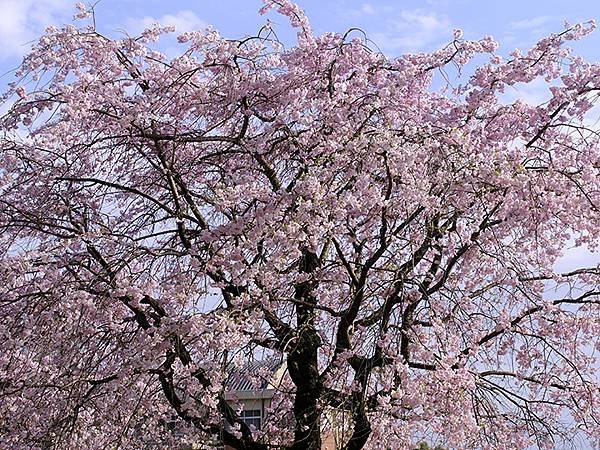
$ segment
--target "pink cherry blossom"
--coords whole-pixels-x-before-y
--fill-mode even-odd
[[[314,35],[303,9],[288,0],[265,0],[262,14],[276,9],[298,33],[296,44],[286,49],[264,30],[255,37],[234,42],[210,28],[180,35],[180,56],[166,58],[154,43],[173,29],[155,24],[138,36],[114,39],[97,33],[92,26],[48,27],[16,73],[17,80],[1,98],[12,106],[0,119],[0,434],[1,449],[107,449],[172,448],[221,442],[237,449],[316,449],[335,432],[343,449],[415,449],[423,439],[455,449],[557,448],[576,437],[600,446],[600,391],[597,360],[600,331],[600,270],[597,261],[580,261],[567,271],[557,271],[556,261],[574,244],[596,251],[600,242],[600,139],[593,114],[600,90],[600,65],[578,57],[564,45],[591,33],[594,23],[574,25],[504,59],[495,39],[465,40],[457,29],[450,44],[437,51],[386,58],[362,40],[338,33]],[[228,377],[253,359],[277,357],[286,365],[260,430],[248,426],[239,415],[243,405],[228,394]],[[549,101],[540,104],[504,100],[504,89],[541,80],[548,84]],[[442,87],[437,73],[458,73]],[[80,4],[78,16],[85,23],[88,11]],[[252,374],[257,386],[269,373]]]

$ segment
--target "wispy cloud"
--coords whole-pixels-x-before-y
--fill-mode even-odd
[[[534,40],[546,35],[560,27],[560,22],[556,16],[542,15],[510,21],[505,28],[503,37],[500,41],[505,45],[509,45],[522,48],[528,48],[532,43],[532,39]]]
[[[147,16],[139,18],[130,18],[125,21],[123,25],[127,34],[132,36],[138,35],[155,24],[162,26],[174,26],[176,33],[169,34],[161,37],[160,41],[154,48],[162,53],[168,58],[174,58],[180,55],[182,50],[181,45],[177,43],[176,36],[185,32],[202,30],[208,27],[208,23],[203,20],[191,10],[181,10],[171,14],[167,14],[159,17]]]
[[[503,104],[509,104],[519,100],[530,105],[539,105],[548,101],[551,97],[551,93],[546,82],[540,77],[528,83],[518,83],[508,88],[501,97],[500,99]]]
[[[384,31],[371,34],[371,38],[385,53],[412,52],[421,51],[427,49],[430,45],[438,43],[451,37],[451,25],[448,18],[437,13],[418,10],[402,10],[392,15],[385,23],[385,27]]]
[[[517,30],[531,30],[538,29],[543,26],[549,23],[551,19],[551,16],[542,15],[537,17],[528,18],[516,21],[513,21],[508,24],[510,29]]]
[[[0,60],[13,57],[18,57],[27,53],[29,47],[28,43],[40,35],[47,25],[61,23],[70,18],[74,10],[72,0],[0,0],[0,7],[1,11],[0,19]]]
[[[126,22],[126,28],[129,34],[138,34],[156,22],[162,26],[174,26],[178,33],[189,31],[196,31],[207,27],[207,23],[190,10],[177,11],[175,14],[169,14],[156,18],[151,16],[147,16],[136,19],[128,19]]]
[[[363,3],[360,8],[362,13],[368,15],[372,15],[376,13],[376,11],[374,7],[369,3]]]

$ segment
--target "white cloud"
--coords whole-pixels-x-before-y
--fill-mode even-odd
[[[551,97],[551,93],[546,82],[540,77],[539,77],[528,83],[519,83],[507,87],[505,92],[501,95],[500,100],[503,104],[509,104],[519,100],[530,105],[540,105],[548,101]]]
[[[554,271],[561,273],[569,272],[584,267],[598,267],[600,260],[600,253],[591,251],[586,246],[576,246],[572,243],[570,247],[565,248],[562,256],[558,258],[554,266]]]
[[[138,35],[148,28],[155,24],[162,26],[175,26],[176,33],[162,36],[159,43],[154,48],[159,51],[168,58],[174,58],[181,55],[182,47],[176,40],[176,36],[182,33],[190,31],[198,31],[207,28],[208,24],[193,12],[190,10],[180,10],[173,14],[167,14],[160,17],[146,16],[139,18],[129,18],[124,23],[124,29],[127,34],[131,36]]]
[[[368,15],[372,15],[376,13],[375,9],[372,5],[368,3],[364,3],[361,7],[361,11],[362,13]]]
[[[513,21],[509,23],[509,27],[515,30],[522,30],[524,29],[529,30],[538,29],[549,22],[552,19],[548,16],[538,16],[517,21]]]
[[[72,0],[0,0],[0,43],[0,59],[12,58],[21,56],[28,52],[30,42],[40,35],[47,26],[51,24],[61,23],[70,18],[74,10]]]
[[[436,8],[447,7],[451,5],[452,0],[425,0],[425,3],[430,6]]]
[[[151,16],[147,16],[137,19],[131,19],[127,20],[126,25],[127,32],[130,34],[138,34],[156,22],[162,26],[175,26],[177,32],[180,33],[188,31],[194,31],[206,28],[208,24],[200,18],[193,12],[189,10],[183,10],[173,14],[169,14],[156,18]]]
[[[592,99],[594,106],[588,111],[584,117],[584,124],[589,128],[596,131],[596,132],[600,133],[600,101],[597,99]]]
[[[437,44],[442,41],[451,39],[451,28],[449,19],[432,12],[425,12],[421,10],[402,10],[386,22],[386,30],[381,32],[371,34],[370,37],[385,53],[412,52],[421,51],[426,49],[432,44]]]

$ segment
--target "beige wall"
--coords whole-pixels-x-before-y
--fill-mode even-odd
[[[337,450],[336,444],[336,440],[333,434],[330,433],[323,437],[323,439],[321,449],[324,450]],[[224,446],[224,450],[234,450],[233,447],[228,446]]]
[[[336,444],[334,436],[332,433],[329,434],[323,437],[322,447],[322,450],[336,450]]]
[[[233,399],[236,399],[238,404],[242,405],[242,410],[259,410],[261,411],[263,422],[265,418],[265,411],[270,405],[271,401],[271,397],[263,398],[257,398],[256,393],[249,393],[245,396],[254,397],[242,399],[238,398],[244,396],[243,392],[238,395],[232,394],[228,395],[231,404]],[[224,450],[235,450],[231,447],[225,445]]]

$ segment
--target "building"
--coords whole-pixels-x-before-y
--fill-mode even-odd
[[[225,398],[228,401],[242,406],[241,417],[244,422],[260,430],[267,414],[267,410],[271,405],[272,400],[282,379],[285,374],[286,368],[285,362],[279,357],[272,357],[261,360],[255,360],[251,361],[238,370],[233,371],[229,376]]]
[[[286,375],[287,370],[285,361],[280,357],[271,357],[261,360],[255,360],[251,361],[238,370],[233,371],[229,377],[225,396],[226,400],[241,407],[241,419],[250,426],[260,429],[268,418],[268,412],[274,396]],[[336,433],[329,433],[323,438],[322,450],[334,450],[342,447],[335,443],[339,438]],[[233,450],[229,447],[225,446],[225,450]]]

